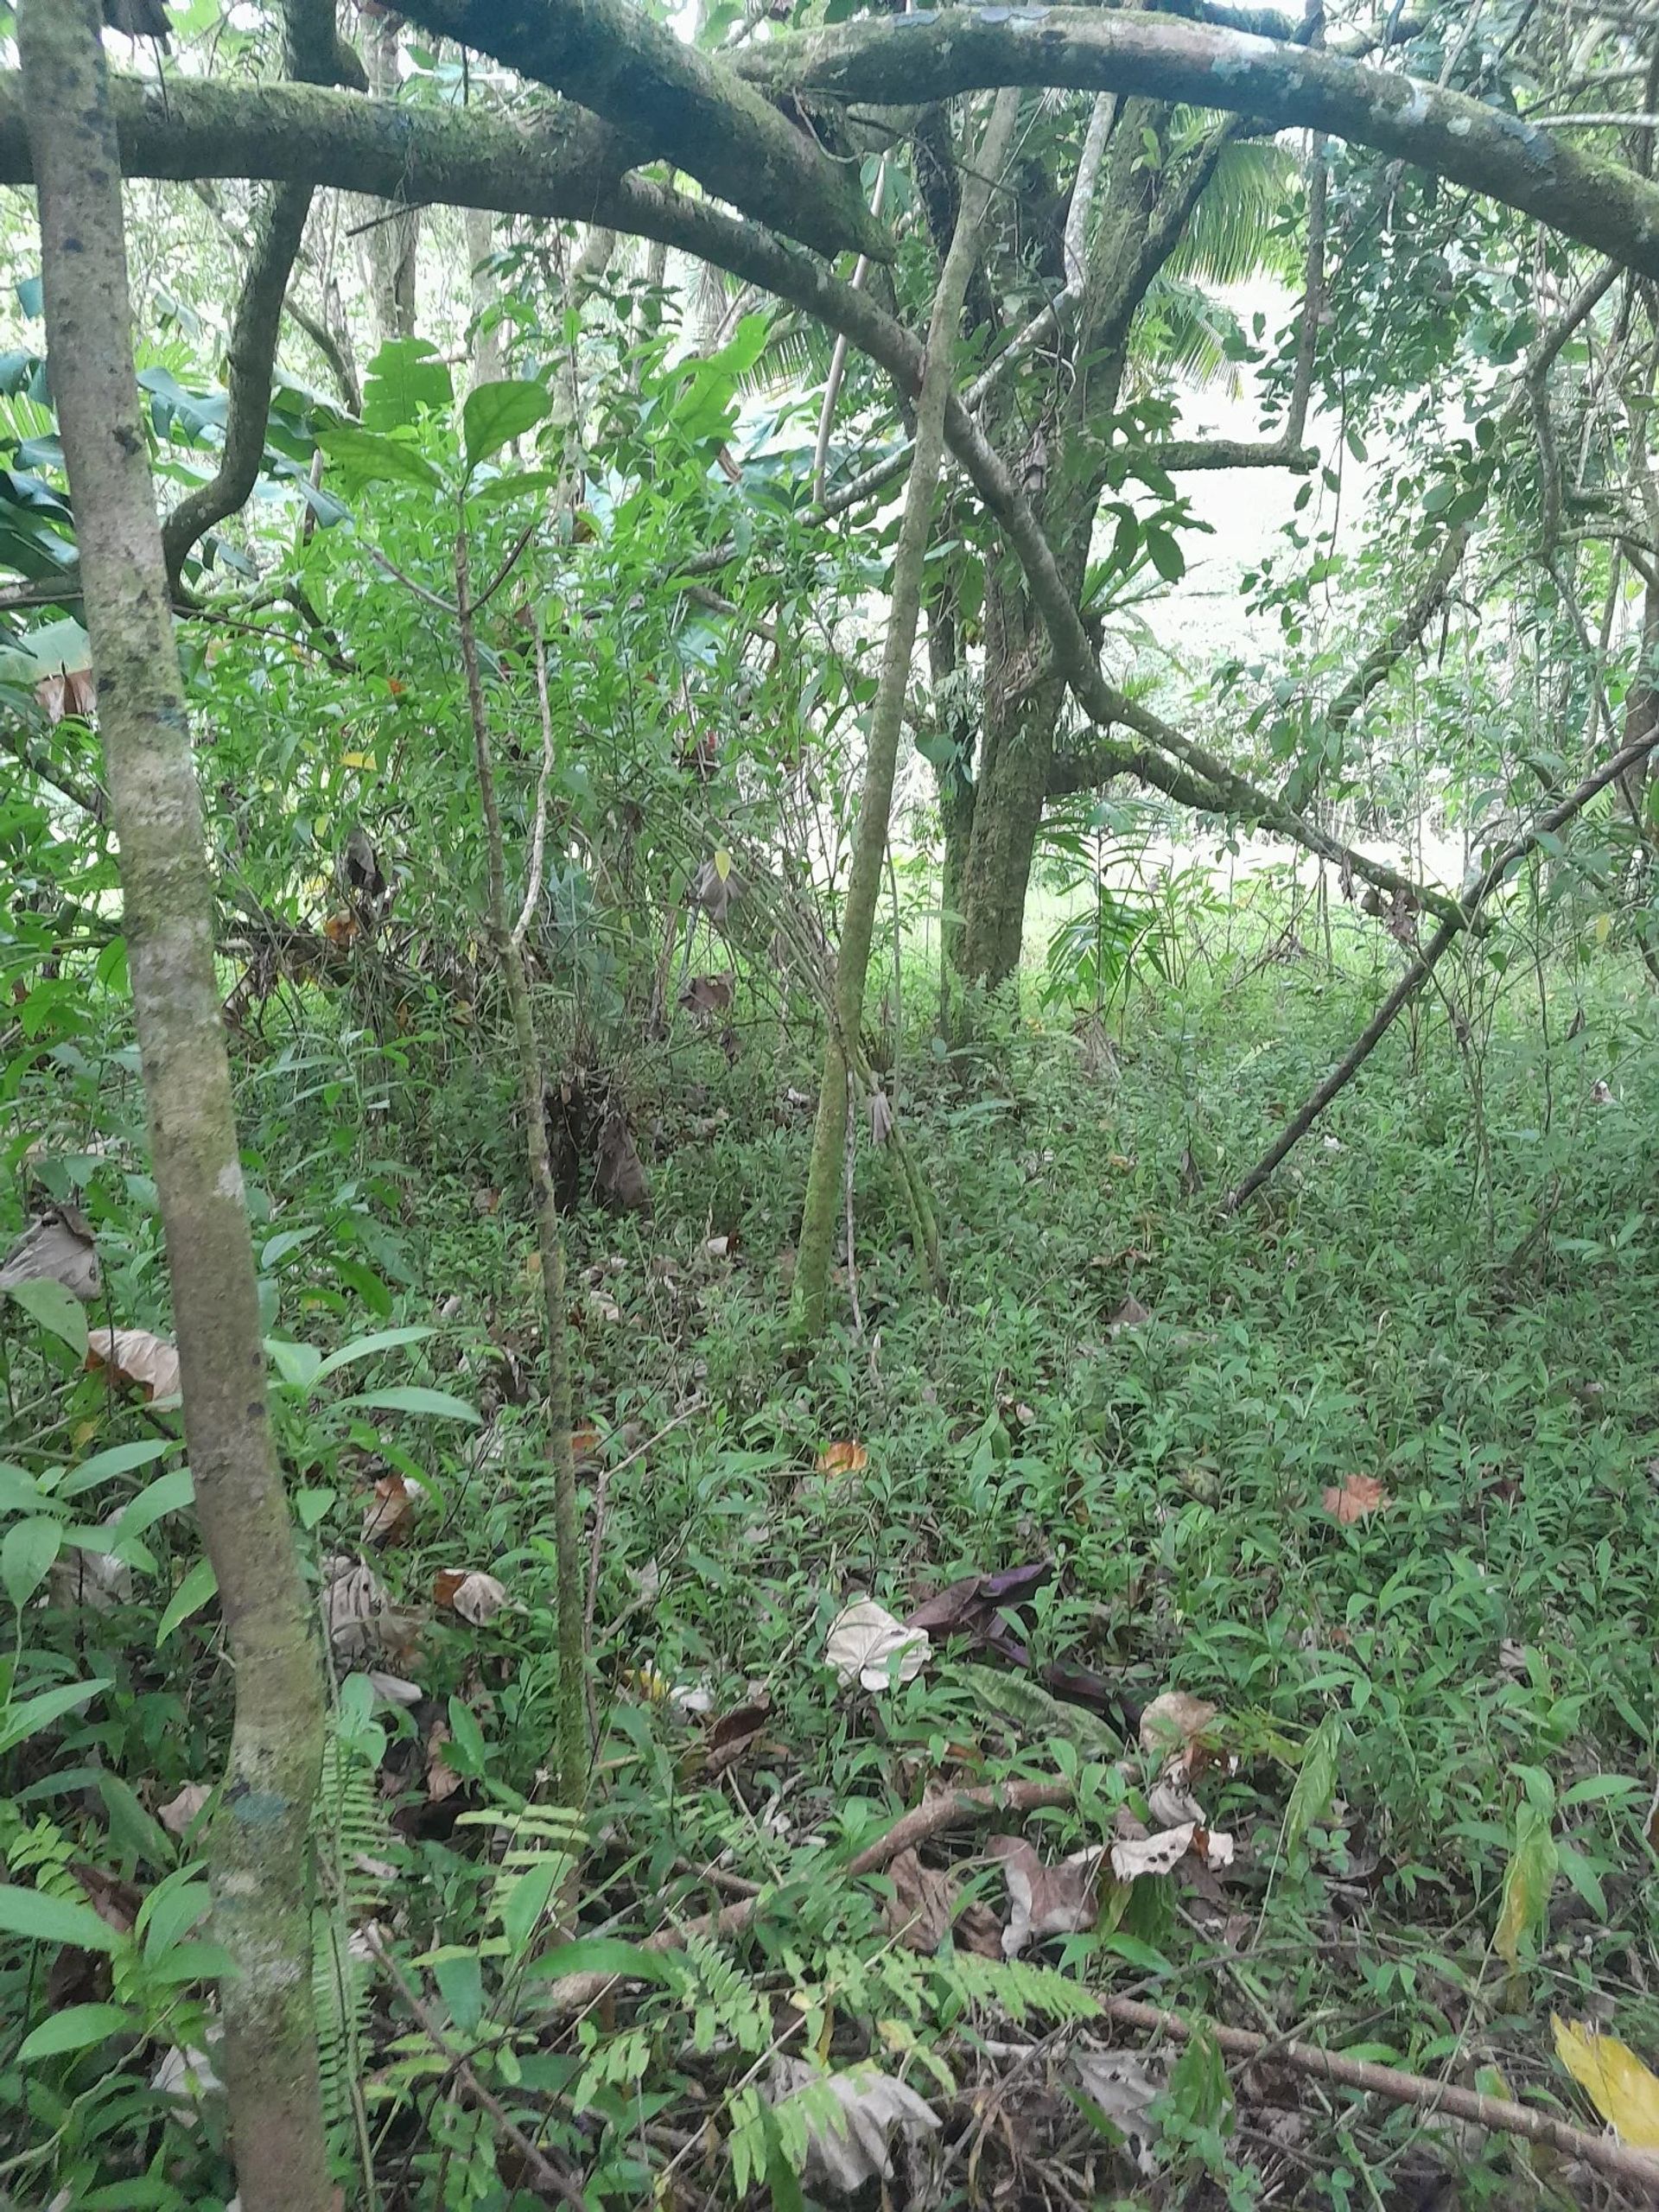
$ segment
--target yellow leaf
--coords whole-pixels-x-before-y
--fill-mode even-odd
[[[1558,1864],[1550,1813],[1524,1800],[1517,1810],[1515,1843],[1503,1882],[1500,1915],[1493,1939],[1494,1947],[1513,1974],[1519,1972],[1523,1950],[1529,1954],[1545,1916]]]
[[[715,872],[721,884],[726,882],[729,877],[732,867],[732,860],[729,851],[723,848],[718,848],[713,856]]]
[[[1627,2146],[1659,2152],[1659,2079],[1624,2044],[1613,2037],[1552,2016],[1555,2048],[1561,2063]]]
[[[354,752],[345,752],[340,756],[341,765],[351,768],[374,772],[377,767],[376,757],[373,753]]]

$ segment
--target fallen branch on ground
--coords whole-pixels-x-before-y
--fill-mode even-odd
[[[1209,2031],[1224,2053],[1247,2062],[1262,2056],[1305,2074],[1430,2113],[1547,2145],[1624,2182],[1639,2186],[1649,2196],[1659,2196],[1659,2159],[1512,2100],[1487,2095],[1373,2063],[1351,2059],[1296,2040],[1279,2040],[1261,2033],[1211,2024]],[[1105,1997],[1104,2012],[1116,2022],[1185,2042],[1195,2034],[1195,2025],[1175,2013],[1127,1998]]]

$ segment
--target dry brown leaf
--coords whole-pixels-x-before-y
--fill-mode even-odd
[[[891,1103],[885,1092],[878,1088],[869,1094],[868,1109],[871,1143],[878,1147],[889,1143],[893,1132],[894,1118]]]
[[[157,1818],[163,1828],[175,1836],[184,1836],[212,1796],[212,1785],[199,1783],[186,1783],[169,1802],[157,1808]]]
[[[63,667],[41,677],[35,685],[35,696],[48,721],[54,726],[68,717],[89,719],[95,709],[97,694],[93,671],[89,667],[72,671]]]
[[[994,1914],[980,1901],[962,1905],[959,1883],[951,1872],[925,1867],[914,1848],[897,1855],[886,1871],[894,1887],[884,1910],[887,1929],[899,1944],[929,1955],[937,1951],[949,1933],[955,1949],[993,1959],[1001,1955],[1001,1929]]]
[[[101,1290],[101,1271],[90,1227],[74,1209],[56,1209],[32,1223],[0,1265],[0,1291],[35,1280],[54,1280],[84,1303],[96,1300]]]
[[[451,1731],[444,1720],[440,1718],[434,1720],[425,1740],[425,1784],[429,1801],[435,1803],[442,1802],[461,1789],[463,1779],[442,1759],[442,1749],[451,1739]]]
[[[360,1534],[362,1541],[382,1545],[404,1540],[416,1507],[424,1497],[424,1489],[416,1478],[394,1471],[377,1480],[370,1499],[365,1504]]]
[[[864,1445],[854,1440],[844,1440],[830,1444],[819,1451],[815,1460],[816,1471],[821,1474],[833,1476],[862,1472],[867,1467],[868,1456]]]
[[[1023,1836],[998,1834],[988,1840],[988,1853],[1001,1862],[1009,1893],[1010,1915],[1001,1939],[1004,1956],[1015,1957],[1032,1942],[1049,1934],[1080,1932],[1094,1926],[1097,1910],[1100,1867],[1106,1847],[1091,1847],[1072,1854],[1055,1866],[1046,1866],[1035,1849]]]
[[[1213,1704],[1178,1690],[1161,1694],[1144,1708],[1140,1726],[1140,1742],[1144,1751],[1169,1759],[1188,1753],[1205,1738],[1207,1732],[1218,1717],[1218,1708]]]
[[[579,1466],[598,1461],[601,1439],[598,1429],[590,1424],[573,1427],[570,1439],[573,1459]]]
[[[69,1609],[82,1608],[105,1614],[133,1599],[134,1586],[131,1568],[111,1553],[96,1551],[78,1546],[61,1553],[51,1567],[48,1586],[51,1604]],[[102,1532],[112,1534],[123,1517],[124,1508],[116,1508],[98,1524]]]
[[[86,1363],[88,1371],[109,1370],[118,1383],[142,1390],[148,1402],[171,1397],[180,1390],[180,1365],[176,1348],[147,1331],[134,1329],[106,1329],[90,1332]]]
[[[1144,1325],[1152,1319],[1151,1311],[1131,1294],[1125,1297],[1109,1318],[1105,1325],[1109,1338],[1114,1338],[1127,1331]]]
[[[1383,1484],[1375,1478],[1361,1474],[1350,1474],[1339,1486],[1326,1487],[1322,1493],[1323,1510],[1342,1525],[1351,1525],[1379,1510],[1387,1510],[1393,1501]]]
[[[811,2185],[844,2196],[854,2194],[872,2182],[890,2180],[894,2174],[889,2143],[895,2127],[916,2142],[942,2124],[918,2093],[868,2063],[838,2072],[826,2072],[809,2061],[785,2056],[778,2059],[767,2094],[774,2105],[796,2090],[825,2086],[839,2108],[834,2120],[823,2116],[817,2098],[803,2108],[807,2139],[805,2177]]]

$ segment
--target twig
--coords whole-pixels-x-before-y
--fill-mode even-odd
[[[957,1789],[927,1799],[838,1870],[827,1870],[849,1881],[882,1869],[899,1855],[958,1821],[1003,1812],[1021,1812],[1071,1803],[1075,1791],[1071,1783],[1026,1781]],[[692,1936],[717,1938],[738,1933],[747,1927],[775,1891],[768,1890],[681,1924],[659,1929],[642,1943],[643,1950],[660,1953],[678,1949]],[[584,2010],[621,1977],[596,1972],[568,1974],[551,1984],[543,2000],[550,2008],[562,2012]]]
[[[396,1987],[420,2028],[453,2071],[459,2082],[521,2157],[538,2187],[584,2212],[588,2199],[573,2177],[563,2172],[512,2120],[496,2097],[480,2082],[466,2057],[451,2044],[372,1924],[361,1932],[372,1955]]]
[[[1455,938],[1465,931],[1484,936],[1492,925],[1478,919],[1478,911],[1517,862],[1576,815],[1591,798],[1659,747],[1659,731],[1621,749],[1503,849],[1463,893],[1426,948],[1405,972],[1356,1042],[1224,1201],[1224,1213],[1236,1213],[1256,1192],[1332,1100],[1355,1076],[1403,1008],[1421,989]]]
[[[590,1649],[594,1619],[607,1491],[613,1477],[625,1471],[701,1409],[705,1401],[697,1395],[659,1431],[633,1449],[613,1467],[602,1465],[596,1482],[584,1618],[584,1649]]]
[[[1410,2074],[1372,2062],[1351,2059],[1294,2039],[1279,2040],[1249,2031],[1211,2025],[1208,2030],[1223,2052],[1250,2062],[1267,2055],[1300,2072],[1416,2108],[1543,2143],[1659,2197],[1659,2159],[1527,2106]],[[1173,2012],[1129,1999],[1109,1996],[1101,1999],[1105,2014],[1119,2023],[1185,2042],[1195,2033],[1194,2025]]]
[[[555,757],[554,734],[548,687],[545,640],[538,620],[534,626],[534,646],[537,696],[543,731],[543,759],[537,786],[531,862],[525,897],[511,938],[514,944],[522,946],[541,893],[544,858],[548,794]]]

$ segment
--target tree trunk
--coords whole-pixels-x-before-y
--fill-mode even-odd
[[[849,1067],[858,1053],[865,987],[887,843],[893,787],[921,603],[923,572],[943,452],[945,407],[953,383],[956,339],[979,224],[1006,157],[1020,105],[1018,92],[1000,92],[964,192],[956,231],[935,296],[926,344],[914,448],[895,560],[881,673],[872,716],[863,788],[861,796],[798,1255],[793,1325],[799,1338],[812,1343],[823,1334],[847,1121]]]
[[[132,354],[119,164],[102,48],[99,0],[23,0],[18,25],[40,205],[46,315],[57,410],[74,506],[108,781],[119,847],[124,909],[156,1179],[163,1217],[197,1515],[217,1583],[234,1677],[235,1712],[224,1800],[209,1842],[216,1936],[236,1965],[221,1986],[226,2089],[244,2212],[322,2212],[330,2202],[312,2000],[306,1834],[321,1763],[325,1713],[321,1669],[268,1417],[265,1366],[213,953],[212,887]]]
[[[372,200],[357,202],[358,241],[365,284],[369,293],[377,344],[414,335],[416,320],[416,264],[419,230],[419,211],[413,207]],[[363,59],[373,98],[396,101],[400,86],[397,18],[378,12],[360,16],[359,27]]]
[[[486,211],[471,208],[463,211],[464,233],[468,262],[474,330],[473,342],[474,380],[477,385],[499,381],[506,374],[499,324],[486,326],[484,318],[499,302],[499,289],[493,271],[484,266],[493,252],[493,219]]]

